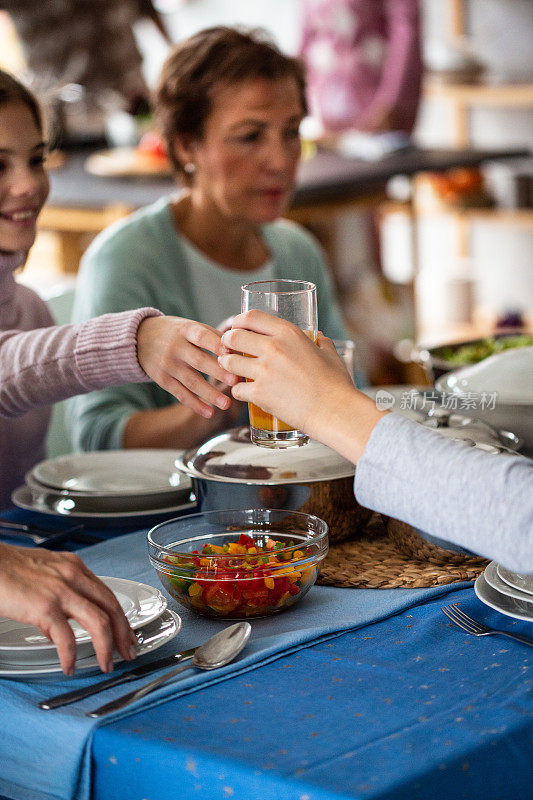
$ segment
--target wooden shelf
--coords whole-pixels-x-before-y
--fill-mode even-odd
[[[426,97],[446,99],[468,105],[473,105],[497,107],[533,107],[533,83],[499,84],[473,84],[469,85],[463,84],[445,84],[428,78],[425,84]]]
[[[527,228],[533,228],[533,209],[473,208],[462,209],[453,207],[416,205],[415,212],[418,217],[445,215],[450,215],[461,221],[474,222],[483,222]],[[409,205],[398,202],[389,201],[380,205],[380,215],[385,216],[392,213],[402,213],[410,217],[413,211]]]
[[[418,206],[416,210],[417,215],[421,217],[444,215],[451,215],[459,221],[474,222],[484,222],[492,224],[503,225],[528,229],[533,228],[533,209],[513,209],[491,208],[464,208],[448,207],[444,205],[438,207],[434,206],[430,207]]]
[[[40,214],[39,227],[44,230],[80,233],[98,233],[113,222],[124,217],[134,209],[120,204],[111,204],[105,208],[98,209],[46,206]]]
[[[533,228],[533,209],[524,209],[480,208],[473,208],[469,209],[455,209],[454,213],[459,217],[468,219],[469,221],[480,222],[486,221],[487,222],[518,227]]]

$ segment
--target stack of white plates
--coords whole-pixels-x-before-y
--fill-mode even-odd
[[[486,568],[483,574],[479,576],[475,583],[475,592],[479,599],[487,605],[511,617],[528,621],[533,621],[533,575],[524,575],[512,572],[492,561]]]
[[[118,518],[164,514],[194,507],[196,500],[192,480],[176,468],[175,463],[182,450],[130,450],[106,451],[62,456],[38,463],[25,477],[26,483],[14,491],[12,498],[14,504],[24,509],[69,517],[98,518]]]
[[[113,591],[138,639],[137,650],[138,655],[154,651],[175,637],[181,628],[181,618],[175,613],[167,609],[167,600],[157,589],[139,582],[109,577],[102,577],[103,582]],[[25,679],[62,674],[56,647],[36,627],[0,617],[0,677]],[[76,672],[77,677],[99,671],[91,639],[87,631],[71,620],[77,647]],[[115,651],[114,664],[123,659]]]

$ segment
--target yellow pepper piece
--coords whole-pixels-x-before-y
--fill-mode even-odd
[[[274,579],[271,577],[264,577],[264,582],[267,588],[269,589],[273,589],[275,585]]]
[[[197,597],[202,594],[202,588],[199,583],[194,582],[189,588],[189,595],[192,597]]]
[[[287,600],[290,596],[290,592],[285,592],[282,596],[276,605],[276,607],[280,607],[284,605]]]
[[[237,543],[229,543],[228,548],[228,552],[232,554],[242,554],[246,553],[246,549],[242,546]]]
[[[302,578],[305,583],[306,583],[314,577],[317,571],[317,567],[312,566],[302,571]]]
[[[292,575],[297,574],[299,575],[300,573],[296,573],[295,569],[291,566],[287,566],[287,568],[279,570],[276,570],[275,576],[286,576],[290,578]]]
[[[299,550],[298,550],[293,553],[293,560],[299,560],[303,558],[305,556],[304,555],[303,551]]]

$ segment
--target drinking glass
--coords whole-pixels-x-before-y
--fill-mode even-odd
[[[249,283],[241,287],[241,309],[244,313],[254,308],[289,321],[301,328],[316,343],[318,328],[316,286],[312,282],[281,279]],[[252,403],[248,403],[252,442],[263,447],[280,448],[305,445],[309,440],[308,436],[285,423]]]

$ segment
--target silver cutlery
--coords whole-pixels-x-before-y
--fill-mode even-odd
[[[453,622],[463,630],[472,635],[477,636],[502,635],[508,637],[528,646],[533,646],[533,639],[519,634],[504,630],[494,629],[486,625],[475,620],[463,612],[458,606],[458,604],[451,604],[453,605],[441,607],[442,612]]]
[[[0,535],[9,538],[16,538],[20,537],[29,539],[37,545],[42,546],[60,542],[70,538],[77,539],[88,544],[93,544],[102,540],[100,538],[83,532],[84,525],[72,526],[63,530],[47,530],[34,526],[8,521],[0,521]]]
[[[86,714],[88,717],[98,718],[106,714],[123,708],[154,691],[155,689],[171,680],[181,672],[194,667],[201,669],[208,670],[219,668],[231,662],[243,649],[251,633],[251,625],[247,622],[240,622],[226,628],[216,634],[195,650],[191,664],[176,668],[153,680],[138,689],[120,697]]]
[[[60,694],[39,703],[39,708],[46,710],[54,709],[77,701],[115,686],[142,678],[156,671],[192,658],[197,648],[189,649],[157,660],[135,668],[122,674],[118,674],[104,680],[83,688]]]

